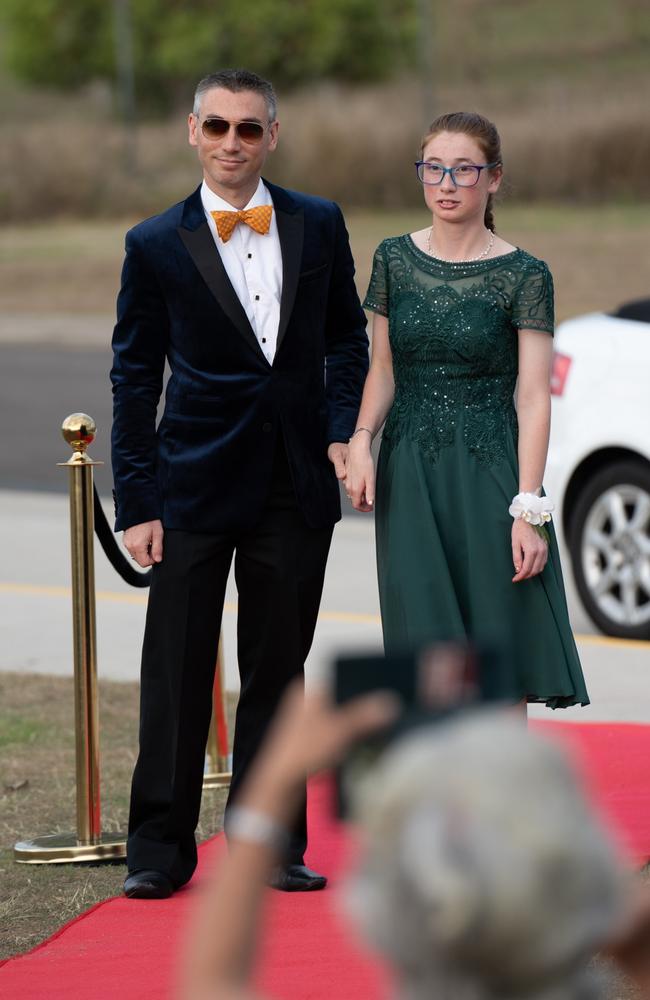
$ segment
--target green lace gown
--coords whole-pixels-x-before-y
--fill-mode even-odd
[[[555,708],[590,703],[570,626],[557,546],[551,524],[549,560],[541,575],[513,585],[510,502],[518,490],[517,419],[513,397],[517,378],[519,327],[553,333],[553,286],[546,264],[519,249],[492,259],[456,264],[440,261],[421,251],[409,235],[384,240],[376,250],[365,308],[388,317],[396,394],[383,431],[377,471],[376,520],[378,576],[385,650],[413,648],[435,639],[465,638],[490,645],[500,642],[513,652],[520,696]]]

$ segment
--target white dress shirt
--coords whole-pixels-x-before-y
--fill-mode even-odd
[[[282,286],[282,259],[276,217],[273,211],[269,233],[262,236],[245,223],[237,223],[229,241],[225,243],[219,237],[215,223],[210,213],[217,210],[236,211],[234,207],[214,193],[204,181],[201,190],[201,197],[207,220],[228,277],[245,311],[262,350],[269,363],[273,363],[277,344]],[[260,178],[257,189],[245,208],[272,205],[272,197]]]

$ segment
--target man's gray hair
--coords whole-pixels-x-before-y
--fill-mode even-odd
[[[258,93],[265,99],[268,113],[269,123],[275,122],[277,114],[277,98],[271,83],[258,75],[245,69],[225,69],[204,77],[197,85],[194,96],[193,114],[199,117],[202,97],[212,89],[221,88],[236,93],[247,91]]]
[[[366,931],[401,976],[404,996],[414,1000],[433,997],[469,1000],[575,1000],[605,995],[587,967],[589,959],[608,937],[623,912],[627,883],[613,846],[590,811],[562,754],[505,712],[486,712],[417,732],[390,751],[373,772],[359,798],[359,819],[367,834],[365,857],[347,892],[348,903]]]

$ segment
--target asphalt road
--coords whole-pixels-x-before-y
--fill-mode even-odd
[[[102,497],[110,497],[112,486],[110,466],[110,435],[112,400],[108,373],[111,366],[111,352],[95,341],[91,349],[83,349],[76,345],[32,343],[28,345],[0,342],[0,490],[66,493],[68,488],[67,474],[55,463],[68,461],[70,448],[62,439],[60,429],[63,419],[72,412],[88,412],[95,420],[99,431],[90,451],[93,460],[106,463],[95,468],[95,482]],[[568,559],[565,555],[564,566],[571,619],[576,632],[593,634],[597,631],[584,612],[573,587]],[[342,508],[347,523],[368,524],[372,515],[355,513],[343,495]]]
[[[105,464],[95,468],[95,482],[100,495],[110,498],[112,487],[110,464],[110,433],[112,418],[112,398],[109,377],[112,360],[110,348],[95,346],[88,351],[72,345],[30,344],[26,346],[5,342],[0,347],[0,489],[66,492],[68,488],[67,475],[56,463],[68,461],[70,448],[63,440],[60,428],[65,417],[74,412],[84,412],[93,417],[97,425],[97,438],[89,450],[92,459]],[[368,517],[354,512],[342,495],[342,513],[355,518]]]
[[[110,436],[112,401],[108,374],[111,366],[111,349],[82,350],[57,346],[0,344],[0,488],[9,489],[66,492],[68,488],[67,475],[56,463],[68,461],[71,451],[61,435],[61,423],[72,412],[86,412],[95,419],[98,429],[97,439],[89,451],[93,459],[107,464],[95,470],[95,479],[100,494],[110,496],[112,485],[110,469]]]
[[[62,493],[0,490],[0,671],[69,675],[72,670],[72,653],[68,500]],[[381,649],[381,638],[372,524],[362,518],[347,517],[337,526],[327,571],[315,642],[309,658],[307,673],[311,681],[327,675],[336,655]],[[552,714],[558,720],[650,722],[650,702],[647,696],[647,643],[626,643],[587,633],[579,608],[569,593],[570,612],[592,702],[588,709],[576,708]],[[147,595],[123,583],[96,544],[95,561],[99,677],[117,680],[137,680]],[[223,628],[226,687],[235,691],[239,685],[236,654],[236,591],[232,578],[227,589]],[[530,716],[550,716],[545,708],[531,705]]]
[[[37,327],[18,343],[14,329],[3,342],[3,325],[0,317],[0,550],[3,554],[0,584],[3,600],[0,604],[0,669],[68,674],[71,668],[69,613],[69,552],[66,472],[55,465],[68,459],[70,452],[60,433],[61,422],[70,412],[88,411],[98,423],[98,436],[91,450],[92,457],[107,464],[96,468],[96,481],[102,496],[110,496],[109,442],[111,417],[110,352],[104,344],[111,332],[105,316],[89,326],[82,317],[75,332],[65,320],[63,335],[71,339],[63,344],[59,328],[53,331],[58,341],[39,342]],[[329,565],[316,644],[310,660],[312,673],[326,668],[338,650],[377,648],[381,641],[376,586],[372,524],[368,516],[353,514],[346,502],[343,509],[348,515],[337,530]],[[563,712],[566,721],[574,717],[592,721],[607,719],[648,722],[647,681],[647,644],[621,642],[600,637],[585,615],[573,588],[569,563],[565,555],[564,566],[570,616],[578,641],[593,701],[592,709]],[[136,679],[146,595],[124,585],[96,546],[100,662],[102,675],[119,679]],[[234,689],[237,685],[235,646],[235,592],[231,585],[224,620],[227,684]],[[104,505],[110,518],[110,501]]]

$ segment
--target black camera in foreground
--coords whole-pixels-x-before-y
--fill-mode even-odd
[[[381,754],[392,741],[419,726],[434,724],[462,711],[486,704],[514,705],[525,697],[518,684],[513,660],[503,646],[481,646],[452,641],[433,643],[413,652],[387,655],[379,654],[340,656],[334,662],[334,700],[340,704],[355,697],[375,691],[389,691],[397,695],[404,708],[391,727],[356,744],[337,771],[338,815],[345,818],[349,810],[349,797],[358,781],[365,779]]]

